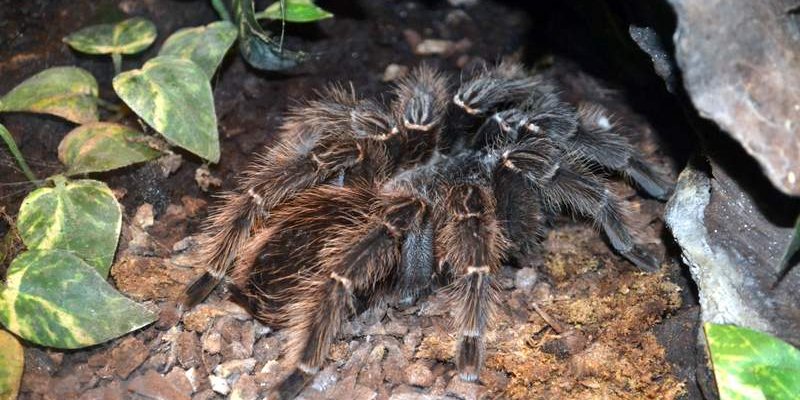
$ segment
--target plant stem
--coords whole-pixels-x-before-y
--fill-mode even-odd
[[[279,52],[282,52],[285,31],[286,19],[286,13],[285,0],[280,0],[281,16],[281,32],[279,46]]]
[[[38,179],[30,169],[24,159],[10,133],[4,126],[0,124],[0,136],[8,147],[11,153],[17,161],[22,171],[26,175],[27,179],[38,186],[41,186]]]
[[[122,106],[105,100],[99,97],[96,98],[97,105],[110,111],[117,113],[121,111]]]
[[[122,55],[119,53],[111,53],[111,56],[114,68],[115,74],[115,76],[120,74],[121,73],[122,63]]]
[[[231,17],[226,7],[223,3],[222,0],[211,0],[212,5],[215,10],[223,20],[230,21],[231,21]]]

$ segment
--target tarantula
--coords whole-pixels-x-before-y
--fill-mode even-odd
[[[290,333],[290,355],[297,368],[278,385],[274,397],[293,398],[320,368],[343,321],[353,312],[355,299],[368,301],[395,295],[399,303],[413,303],[418,295],[430,289],[433,275],[450,281],[445,289],[456,313],[454,328],[459,333],[455,363],[462,379],[476,381],[484,359],[483,335],[499,300],[494,276],[503,262],[516,262],[538,249],[546,216],[565,209],[589,218],[602,229],[614,249],[641,269],[649,272],[658,268],[657,259],[633,241],[619,200],[607,186],[601,170],[623,174],[655,198],[666,199],[671,186],[666,177],[649,166],[625,137],[620,135],[616,121],[600,106],[581,104],[576,108],[561,100],[554,86],[515,63],[505,62],[481,69],[451,93],[446,76],[426,66],[419,67],[394,87],[391,105],[360,97],[336,84],[318,92],[318,98],[292,110],[282,125],[278,143],[256,159],[240,179],[237,192],[227,194],[209,218],[200,253],[208,271],[187,288],[184,302],[188,307],[202,300],[229,273],[238,291],[245,297],[255,316],[266,323],[286,326]]]

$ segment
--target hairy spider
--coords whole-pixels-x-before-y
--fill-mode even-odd
[[[505,62],[493,67],[484,67],[452,93],[445,76],[423,65],[395,86],[391,105],[360,98],[339,86],[326,87],[314,100],[292,110],[281,127],[279,143],[259,156],[242,176],[237,191],[226,195],[209,219],[201,249],[207,272],[187,288],[185,303],[188,307],[202,300],[223,277],[230,274],[237,290],[246,297],[255,316],[266,323],[286,326],[290,333],[290,357],[295,357],[296,369],[277,386],[275,397],[292,399],[321,367],[342,322],[354,311],[354,300],[372,300],[392,295],[401,303],[413,303],[418,295],[430,289],[433,275],[450,281],[445,289],[456,315],[454,326],[458,336],[455,364],[463,380],[477,380],[484,358],[483,334],[499,299],[494,277],[502,262],[520,260],[538,249],[546,216],[566,209],[589,219],[602,229],[614,249],[644,271],[656,270],[658,261],[633,241],[619,200],[606,184],[604,171],[625,175],[651,195],[662,200],[670,193],[670,182],[641,159],[637,150],[619,132],[616,121],[599,105],[581,105],[576,108],[562,101],[553,85],[525,72],[520,64]]]

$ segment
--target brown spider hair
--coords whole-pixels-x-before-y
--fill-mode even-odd
[[[603,231],[614,249],[644,271],[658,269],[658,260],[634,240],[620,200],[606,183],[608,174],[622,174],[655,198],[665,198],[672,190],[668,178],[645,162],[623,134],[619,123],[597,104],[572,106],[561,99],[554,85],[526,72],[521,65],[507,62],[481,70],[452,93],[446,75],[422,65],[395,86],[391,104],[360,98],[336,84],[321,91],[317,97],[292,110],[282,126],[278,143],[259,156],[242,176],[237,190],[224,196],[207,221],[200,259],[207,271],[187,288],[184,304],[190,306],[202,300],[224,276],[229,275],[257,318],[269,324],[286,326],[290,334],[289,354],[297,368],[276,386],[273,396],[292,399],[321,367],[342,323],[354,312],[354,300],[395,296],[400,305],[411,303],[421,294],[431,289],[434,274],[449,280],[444,290],[455,311],[454,328],[458,338],[455,363],[462,379],[472,381],[479,378],[484,358],[484,334],[499,302],[495,276],[502,262],[516,262],[537,251],[548,215],[564,211],[589,219]]]

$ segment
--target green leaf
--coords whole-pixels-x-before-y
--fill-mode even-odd
[[[254,5],[252,0],[232,0],[233,14],[239,28],[239,48],[242,55],[249,64],[257,69],[275,71],[291,68],[304,61],[307,57],[305,53],[282,49],[259,24],[255,17]]]
[[[38,180],[28,166],[11,135],[9,131],[0,123],[0,137],[6,144],[13,157],[15,158],[21,169],[30,182],[37,182]]]
[[[68,167],[67,175],[84,173],[106,171],[157,158],[161,153],[145,144],[147,139],[146,135],[123,125],[105,122],[96,122],[78,127],[65,136],[58,147],[58,156],[60,161]]]
[[[120,98],[140,117],[169,141],[211,162],[219,162],[220,151],[216,117],[211,87],[207,76],[201,68],[191,61],[171,56],[159,56],[148,61],[141,69],[124,72],[113,79],[113,87]]]
[[[135,17],[113,24],[102,24],[86,27],[65,37],[63,41],[75,50],[89,54],[134,54],[142,51],[153,43],[157,35],[155,25],[147,19],[139,17]]]
[[[19,255],[10,265],[5,287],[0,287],[0,321],[6,328],[29,341],[45,346],[67,349],[76,349],[101,343],[142,327],[156,320],[156,314],[120,294],[92,267],[71,252],[60,250],[32,250]]]
[[[238,33],[236,27],[228,21],[217,21],[205,26],[182,29],[172,34],[164,43],[158,55],[171,55],[192,61],[202,68],[210,80],[211,79],[227,51],[235,41]]]
[[[53,188],[40,188],[30,193],[24,200],[20,208],[17,223],[19,234],[27,248],[39,250],[58,249],[71,251],[97,270],[103,277],[107,276],[115,253],[121,228],[121,207],[106,184],[95,180],[84,180],[68,181],[63,177],[57,176],[53,178],[55,184]]]
[[[289,22],[300,23],[312,22],[333,17],[333,14],[316,5],[310,0],[285,0],[285,10],[281,10],[281,2],[278,1],[272,4],[264,10],[256,14],[256,19],[268,19],[279,20],[284,19],[285,12],[285,21]]]
[[[5,400],[12,400],[17,398],[18,391],[24,367],[24,354],[22,346],[14,336],[5,331],[0,330],[0,399]]]
[[[729,325],[706,323],[704,327],[721,400],[736,399],[767,399],[771,400],[796,399],[800,391],[800,350],[770,335],[752,330]]]
[[[96,80],[90,73],[77,67],[55,67],[43,71],[29,78],[17,86],[0,99],[0,111],[42,113],[55,115],[79,124],[98,121],[97,105],[98,87]]]
[[[800,249],[800,215],[796,219],[791,240],[786,249],[778,267],[778,276],[773,286],[777,286],[785,277],[790,272],[794,266],[791,262],[794,257]]]

